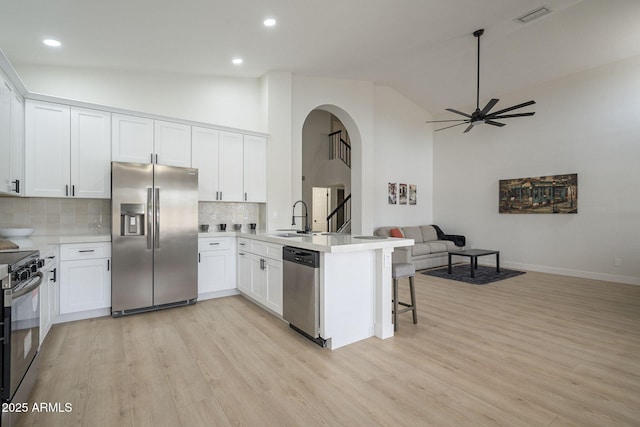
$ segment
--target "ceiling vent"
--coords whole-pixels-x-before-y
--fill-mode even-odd
[[[537,8],[522,15],[516,18],[515,17],[515,21],[525,24],[537,19],[550,13],[551,13],[551,9],[545,6],[540,6],[542,7]]]

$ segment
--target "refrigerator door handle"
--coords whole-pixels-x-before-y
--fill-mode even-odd
[[[160,248],[160,192],[159,188],[155,188],[155,230],[154,234],[155,242],[155,248],[158,249]]]
[[[152,249],[152,235],[153,237],[152,228],[153,204],[153,192],[152,188],[148,187],[147,190],[147,228],[146,232],[147,236],[147,249]]]

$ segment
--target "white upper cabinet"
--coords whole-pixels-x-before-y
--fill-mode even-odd
[[[27,100],[25,104],[26,111],[25,124],[25,163],[26,195],[38,197],[66,197],[70,195],[70,107],[57,104]]]
[[[112,161],[135,163],[148,163],[152,162],[154,135],[154,121],[151,119],[113,113],[112,116]]]
[[[244,201],[253,202],[267,202],[267,141],[265,137],[249,135],[244,135],[244,176],[243,180],[244,188]]]
[[[3,154],[0,157],[0,194],[22,195],[24,183],[23,161],[24,139],[24,105],[22,99],[8,82],[4,80],[2,74],[0,74],[0,152]]]
[[[219,136],[219,160],[218,164],[219,168],[218,173],[219,182],[220,200],[225,201],[244,201],[243,186],[243,134],[224,131],[220,131]]]
[[[182,124],[155,120],[134,116],[119,114],[113,114],[112,121],[112,161],[135,163],[154,163],[172,166],[191,167],[191,126]]]
[[[265,137],[248,135],[237,133],[206,128],[192,127],[192,166],[199,169],[199,200],[203,201],[266,202],[267,196],[267,186],[266,182],[267,170],[267,146]]]
[[[191,126],[182,124],[155,120],[155,126],[154,145],[156,158],[155,163],[171,166],[187,167],[191,167]]]
[[[199,169],[198,189],[200,201],[216,201],[219,194],[218,185],[218,145],[219,132],[213,129],[196,127],[194,126],[192,130],[192,167]]]
[[[61,197],[110,198],[110,113],[95,110],[83,109],[45,102],[26,100],[25,135],[25,155],[26,195],[34,197]]]
[[[24,107],[22,99],[4,79],[0,73],[0,151],[2,154],[0,157],[0,194],[21,195],[24,181],[23,176],[24,120]]]
[[[25,122],[24,100],[15,93],[14,93],[11,99],[11,153],[10,180],[8,184],[10,188],[10,193],[16,195],[24,195],[24,154],[25,140],[24,136]]]
[[[72,196],[84,198],[110,198],[111,190],[111,174],[110,170],[111,152],[111,114],[103,111],[71,107],[71,174]]]
[[[243,134],[198,127],[192,127],[192,166],[199,169],[199,201],[243,201]]]

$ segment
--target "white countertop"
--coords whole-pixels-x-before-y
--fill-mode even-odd
[[[107,242],[111,242],[111,234],[101,234],[97,235],[63,235],[41,236],[18,237],[6,238],[19,246],[18,250],[27,249],[36,249],[51,244],[83,243]]]
[[[414,239],[392,238],[388,238],[375,236],[364,236],[335,233],[298,234],[290,231],[275,231],[275,232],[252,234],[246,233],[238,233],[237,236],[246,238],[295,247],[303,249],[332,253],[349,252],[353,252],[386,248],[391,248],[414,245]]]
[[[198,238],[217,237],[241,237],[322,252],[336,253],[341,252],[350,252],[407,246],[411,246],[415,243],[412,239],[392,238],[379,238],[371,239],[365,237],[374,237],[343,234],[329,233],[297,234],[291,231],[277,231],[265,233],[251,233],[240,231],[227,231],[223,232],[213,231],[214,232],[198,233]],[[111,234],[101,234],[99,235],[73,235],[51,236],[33,236],[22,238],[14,238],[8,239],[20,246],[18,250],[37,248],[52,244],[111,242]]]

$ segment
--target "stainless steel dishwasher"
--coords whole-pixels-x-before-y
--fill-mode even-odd
[[[320,337],[319,318],[319,300],[320,296],[319,271],[320,258],[318,252],[288,246],[284,246],[283,251],[283,318],[289,322],[291,328],[324,347],[326,346],[326,341]]]

